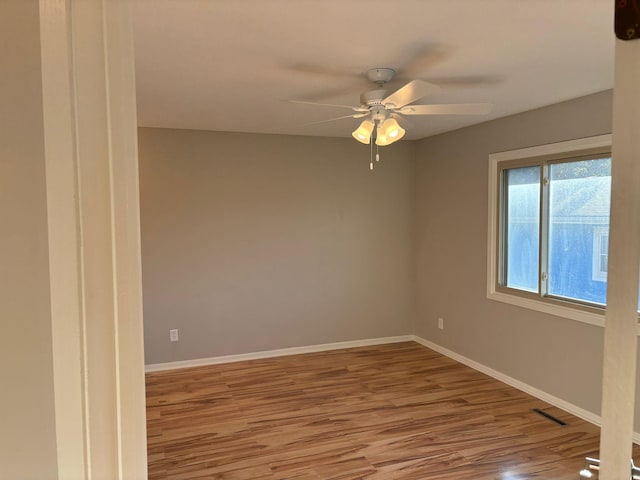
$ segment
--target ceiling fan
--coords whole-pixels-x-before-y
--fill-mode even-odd
[[[479,115],[488,114],[494,105],[488,103],[416,105],[412,103],[424,97],[435,93],[440,90],[439,86],[423,80],[412,80],[390,94],[385,88],[386,84],[391,81],[397,72],[391,68],[382,67],[368,70],[365,76],[377,86],[360,94],[360,106],[353,106],[296,100],[289,100],[293,103],[350,109],[353,113],[339,117],[312,123],[307,125],[319,124],[349,118],[364,119],[352,135],[355,139],[362,143],[383,146],[389,145],[401,139],[405,134],[405,130],[398,121],[404,122],[404,116],[423,115]]]

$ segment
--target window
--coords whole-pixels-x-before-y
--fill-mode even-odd
[[[609,213],[611,182],[610,135],[594,137],[490,155],[489,201],[488,297],[497,300],[603,326],[603,307],[606,301]]]
[[[547,295],[567,300],[602,306],[606,304],[606,282],[594,281],[592,272],[593,242],[596,230],[605,232],[608,238],[610,197],[611,187],[611,157],[599,155],[594,158],[577,161],[563,161],[548,165],[548,220],[548,252],[546,264],[547,280]]]
[[[594,280],[592,256],[597,248],[600,265],[602,247],[607,255],[606,244],[594,245],[594,239],[602,239],[596,232],[608,234],[611,175],[611,160],[608,155],[599,154],[591,158],[551,160],[533,159],[528,161],[534,165],[521,167],[508,162],[501,162],[498,169],[502,216],[497,219],[502,233],[498,239],[501,254],[498,259],[501,273],[498,285],[512,289],[534,293],[543,297],[554,298],[583,304],[604,305],[606,298],[606,283],[600,279]]]
[[[503,212],[502,241],[502,279],[500,283],[511,288],[532,292],[538,292],[539,277],[540,195],[540,168],[536,166],[506,169],[502,173]]]

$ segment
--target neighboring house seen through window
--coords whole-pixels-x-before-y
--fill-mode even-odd
[[[604,227],[599,227],[594,229],[593,249],[592,260],[592,278],[594,281],[607,282],[608,253],[608,245],[609,235],[608,228]]]

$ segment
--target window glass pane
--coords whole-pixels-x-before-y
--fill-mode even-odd
[[[505,285],[509,287],[538,293],[539,261],[540,188],[540,170],[539,166],[529,167],[509,169],[504,172],[505,191],[504,220],[504,252],[503,263],[506,258],[506,263],[503,267],[505,275]]]
[[[550,295],[605,305],[606,300],[609,214],[611,183],[611,158],[599,159],[553,164],[549,168],[549,198],[548,291]]]

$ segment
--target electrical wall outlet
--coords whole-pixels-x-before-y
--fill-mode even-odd
[[[171,342],[175,342],[179,341],[179,336],[178,329],[171,329],[169,333],[170,333],[170,340]]]
[[[438,328],[441,330],[445,329],[444,328],[444,322],[443,318],[438,318]]]

